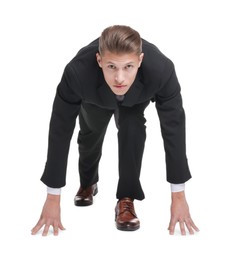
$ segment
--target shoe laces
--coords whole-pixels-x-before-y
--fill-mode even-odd
[[[123,210],[122,213],[127,212],[129,212],[136,217],[137,217],[134,210],[133,202],[129,200],[123,200],[122,203]]]

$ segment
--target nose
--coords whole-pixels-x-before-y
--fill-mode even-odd
[[[123,71],[120,70],[116,72],[115,77],[115,82],[120,85],[121,84],[123,84],[124,80],[124,75]]]

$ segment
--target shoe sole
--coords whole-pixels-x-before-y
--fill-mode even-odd
[[[120,227],[116,225],[117,229],[121,231],[135,231],[139,229],[140,227],[141,226],[133,227],[130,226]]]

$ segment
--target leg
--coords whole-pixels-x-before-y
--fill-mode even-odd
[[[120,199],[127,197],[140,200],[144,199],[144,194],[139,180],[140,176],[141,165],[144,148],[146,137],[146,128],[145,124],[146,120],[144,117],[144,111],[147,106],[150,102],[144,102],[146,103],[139,104],[132,107],[127,107],[119,106],[119,114],[118,125],[119,129],[118,133],[119,151],[119,179],[117,193],[117,198]]]
[[[98,167],[102,152],[102,146],[107,127],[113,113],[114,112],[110,110],[106,110],[90,104],[83,104],[81,107],[80,113],[79,115],[80,129],[78,137],[79,153],[79,170],[81,187],[86,188],[98,182]]]

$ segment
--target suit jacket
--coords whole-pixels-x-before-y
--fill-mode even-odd
[[[67,161],[71,138],[73,133],[76,121],[80,108],[82,102],[87,102],[102,108],[112,110],[116,109],[117,103],[115,96],[105,81],[102,70],[98,65],[96,59],[96,54],[98,51],[98,38],[88,45],[81,49],[77,54],[66,66],[61,80],[56,91],[50,123],[47,160],[44,172],[41,179],[47,186],[56,188],[63,187],[66,182],[66,177]],[[166,159],[167,181],[171,183],[182,183],[191,178],[186,155],[185,134],[185,114],[182,104],[181,89],[175,71],[173,62],[168,58],[154,45],[143,39],[143,47],[144,58],[135,80],[128,92],[126,94],[122,106],[132,107],[134,105],[147,101],[151,101],[155,102],[156,107],[160,121],[162,135],[164,144]]]

